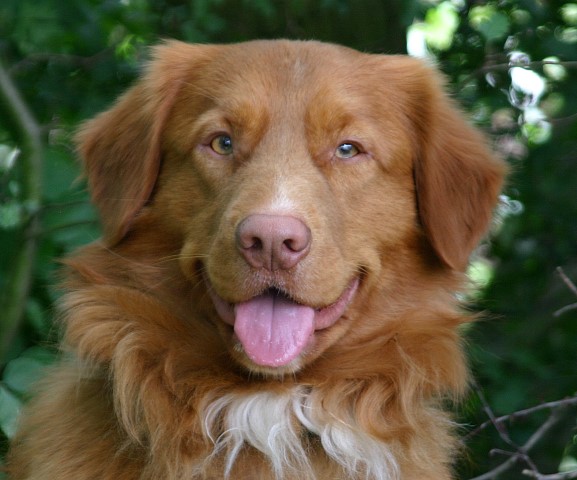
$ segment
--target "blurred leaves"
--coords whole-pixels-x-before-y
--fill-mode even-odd
[[[455,33],[460,23],[460,19],[457,10],[452,3],[448,1],[444,1],[437,6],[428,10],[426,13],[424,21],[414,24],[411,28],[421,32],[424,37],[426,44],[434,50],[447,50],[452,44]]]
[[[469,12],[469,22],[472,28],[480,32],[485,38],[489,42],[501,39],[509,32],[509,23],[508,16],[504,13],[498,10],[496,6],[491,4],[472,7]]]
[[[56,357],[54,352],[44,347],[36,346],[27,349],[5,366],[0,384],[0,430],[4,435],[8,439],[12,438],[15,432],[18,414],[25,400],[27,399],[32,386],[42,378],[44,368],[52,363]]]
[[[8,438],[12,438],[15,432],[17,419],[22,403],[16,396],[16,395],[9,391],[4,385],[0,384],[0,428],[3,434]]]
[[[55,357],[54,353],[43,347],[35,346],[37,347],[31,347],[26,350],[18,357],[8,363],[4,369],[3,382],[4,387],[22,399],[26,397],[32,385],[42,377],[42,369],[53,361]]]
[[[0,5],[0,55],[43,132],[42,196],[40,204],[27,202],[21,138],[11,120],[0,113],[0,293],[8,287],[17,252],[22,248],[22,234],[32,215],[38,215],[38,225],[32,233],[37,243],[32,286],[23,304],[23,318],[0,365],[0,458],[13,431],[17,412],[29,396],[30,386],[56,354],[43,346],[56,343],[54,303],[57,298],[56,259],[99,236],[99,227],[74,155],[73,135],[80,122],[107,107],[134,79],[147,56],[146,46],[170,37],[192,42],[232,42],[256,38],[313,38],[340,43],[366,51],[396,53],[405,50],[405,30],[410,24],[409,49],[436,62],[448,76],[452,93],[491,138],[495,148],[513,167],[491,247],[483,246],[484,259],[472,264],[471,276],[480,288],[473,294],[478,309],[489,313],[486,320],[470,329],[472,365],[491,407],[501,415],[542,402],[574,395],[577,388],[577,347],[577,311],[571,310],[555,318],[552,313],[576,301],[554,271],[561,264],[570,278],[577,279],[577,80],[577,2],[526,0],[481,1],[323,0],[69,0],[1,0]],[[577,455],[571,432],[575,426],[575,416],[568,416],[564,430],[544,442],[534,460],[548,472],[568,467]],[[470,441],[474,461],[461,464],[458,478],[467,478],[488,470],[497,460],[486,453],[500,443],[498,435],[488,431]],[[462,408],[461,424],[476,425],[486,420],[479,403],[473,394]],[[517,418],[509,432],[521,445],[543,418]],[[526,478],[510,471],[506,480]],[[0,340],[6,334],[0,316]]]

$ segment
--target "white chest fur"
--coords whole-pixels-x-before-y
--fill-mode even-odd
[[[318,437],[327,455],[342,467],[350,479],[385,480],[398,480],[400,476],[396,459],[390,448],[361,430],[355,423],[354,418],[336,418],[315,401],[309,390],[304,387],[296,387],[289,391],[282,393],[261,392],[246,394],[232,394],[224,396],[208,405],[204,414],[204,433],[214,444],[213,456],[225,455],[225,475],[228,477],[243,446],[247,444],[262,452],[269,460],[278,480],[289,472],[308,472],[312,470],[302,434],[303,428]]]

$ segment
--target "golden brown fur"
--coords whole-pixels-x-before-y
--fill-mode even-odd
[[[196,46],[172,42],[156,48],[148,73],[114,106],[85,125],[78,139],[94,201],[102,217],[105,237],[68,257],[62,306],[64,329],[63,360],[46,379],[24,416],[8,462],[12,480],[139,480],[296,479],[448,480],[457,450],[450,418],[442,409],[443,399],[460,395],[468,379],[458,327],[468,319],[460,311],[455,294],[461,287],[468,256],[487,229],[504,174],[504,166],[490,154],[481,135],[469,126],[444,93],[440,76],[419,61],[405,57],[362,54],[345,48],[314,42],[265,41],[225,46]],[[315,330],[295,358],[255,360],[215,311],[260,295],[279,296],[291,305],[307,305],[317,312],[346,297],[347,309],[333,325]],[[237,243],[241,222],[253,214],[295,218],[312,237],[304,258],[288,268],[258,268],[248,262]],[[223,133],[233,138],[233,155],[215,152],[212,141]],[[346,160],[334,153],[343,142],[359,146],[359,154]]]

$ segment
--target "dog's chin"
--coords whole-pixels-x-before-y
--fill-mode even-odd
[[[293,375],[302,370],[304,367],[312,362],[312,358],[308,358],[304,354],[285,365],[275,367],[260,365],[251,360],[244,350],[243,346],[233,333],[231,337],[229,326],[227,343],[229,343],[229,352],[234,361],[257,378],[259,377],[273,379],[281,379],[288,375]]]
[[[346,313],[349,306],[355,297],[360,283],[360,277],[356,276],[348,284],[337,299],[320,308],[316,308],[294,301],[288,293],[272,287],[267,289],[260,294],[241,302],[235,303],[228,302],[217,293],[205,274],[204,280],[216,312],[216,320],[217,326],[227,345],[230,353],[234,360],[252,372],[266,376],[282,376],[296,373],[314,360],[345,332],[350,321]]]

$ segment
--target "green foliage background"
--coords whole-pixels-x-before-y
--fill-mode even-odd
[[[312,38],[344,44],[369,52],[404,53],[409,26],[412,47],[426,45],[429,54],[450,77],[450,89],[479,126],[489,133],[497,150],[511,162],[513,170],[491,248],[485,247],[487,260],[476,262],[472,275],[484,285],[474,296],[476,308],[487,312],[487,318],[469,331],[472,366],[487,402],[499,416],[541,403],[574,396],[577,389],[577,313],[570,309],[555,317],[554,312],[577,300],[554,270],[561,265],[569,277],[577,281],[577,3],[539,0],[499,1],[295,0],[2,0],[0,7],[0,67],[16,90],[33,122],[23,125],[21,113],[13,111],[14,94],[0,97],[0,460],[5,452],[16,425],[18,411],[30,395],[33,382],[42,376],[42,368],[53,361],[58,333],[54,318],[57,259],[71,250],[98,237],[100,231],[75,159],[72,136],[79,123],[104,108],[132,82],[146,56],[146,46],[170,37],[192,42],[233,42],[255,38]],[[575,411],[566,409],[561,423],[532,450],[531,457],[542,473],[575,468]],[[493,448],[511,450],[492,427],[466,438],[470,453],[459,466],[459,478],[473,478],[507,458],[488,452]],[[474,389],[460,410],[464,434],[488,418]],[[511,439],[522,445],[546,418],[539,414],[520,417],[508,426]],[[538,96],[512,82],[514,66],[538,74],[545,88]],[[517,469],[498,478],[521,479],[522,461]],[[21,275],[32,265],[30,283]],[[28,161],[36,155],[38,164]]]

